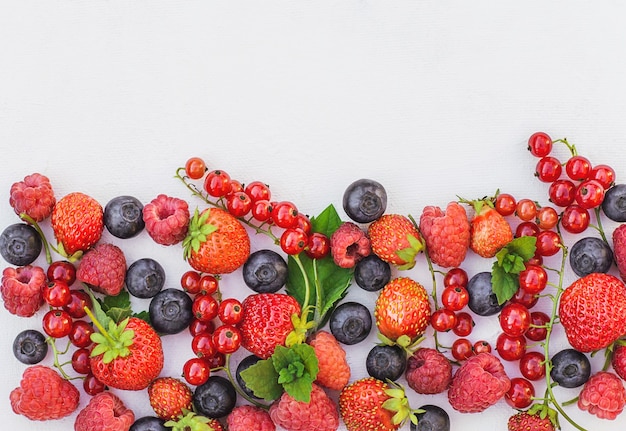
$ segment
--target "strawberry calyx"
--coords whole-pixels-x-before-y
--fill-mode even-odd
[[[288,347],[298,344],[304,343],[306,341],[309,331],[317,326],[317,322],[314,320],[309,320],[309,313],[315,308],[312,306],[306,306],[302,311],[301,316],[295,313],[291,316],[291,320],[294,329],[286,336],[285,345]]]
[[[411,407],[404,388],[399,384],[394,382],[388,381],[389,388],[385,390],[385,394],[390,397],[382,404],[382,408],[395,413],[392,418],[392,423],[395,425],[401,425],[405,423],[408,418],[413,424],[417,425],[418,422],[417,415],[424,411],[417,409],[412,409]]]
[[[213,427],[209,425],[210,419],[206,417],[198,415],[195,413],[186,409],[182,409],[183,414],[176,420],[170,420],[164,423],[164,426],[172,429],[172,431],[214,431]]]
[[[103,355],[102,362],[107,364],[120,357],[125,357],[129,356],[131,352],[129,348],[133,343],[135,334],[133,330],[126,328],[130,318],[126,318],[117,325],[113,320],[109,320],[107,329],[98,321],[93,313],[85,306],[85,311],[100,332],[94,332],[91,336],[94,346],[90,355],[92,357]]]
[[[527,414],[532,415],[538,415],[542,419],[549,418],[550,422],[554,425],[555,429],[561,429],[558,419],[558,412],[550,407],[545,403],[541,404],[533,404],[526,412]]]
[[[391,346],[396,345],[402,348],[408,355],[412,355],[421,343],[426,337],[423,335],[416,338],[412,339],[407,335],[402,335],[398,337],[395,341],[391,339],[380,333],[378,333],[378,338],[380,341],[379,345],[384,345]]]
[[[200,213],[197,207],[194,213],[190,220],[187,235],[184,239],[182,244],[184,252],[184,257],[189,258],[193,252],[197,252],[202,244],[207,241],[209,235],[217,230],[217,227],[207,222],[210,215],[210,208]]]
[[[400,258],[407,263],[398,266],[398,270],[410,270],[415,266],[416,262],[416,257],[419,253],[423,251],[425,247],[424,241],[410,234],[407,234],[407,240],[410,245],[407,247],[396,252],[399,258]]]

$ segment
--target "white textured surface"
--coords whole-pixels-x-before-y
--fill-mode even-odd
[[[620,2],[557,2],[375,1],[257,2],[173,1],[56,1],[0,2],[0,153],[3,165],[0,175],[1,226],[17,221],[7,203],[10,184],[35,171],[49,175],[58,196],[82,190],[105,204],[111,197],[131,193],[146,203],[160,192],[190,199],[189,193],[171,177],[189,156],[197,155],[245,183],[258,179],[270,184],[275,197],[292,200],[307,214],[315,215],[332,202],[341,211],[342,190],[355,179],[367,176],[383,182],[389,194],[388,211],[418,216],[425,205],[444,205],[458,195],[471,198],[494,194],[496,189],[547,203],[547,188],[532,176],[535,160],[525,151],[525,140],[536,129],[569,139],[594,163],[611,163],[621,180],[626,174],[624,109],[626,101],[623,8]],[[25,367],[11,356],[11,340],[22,328],[40,328],[40,317],[22,319],[1,312],[3,369],[0,375],[0,412],[7,428],[32,428],[28,420],[12,413],[7,397]],[[121,244],[130,262],[142,257],[155,257],[165,266],[169,286],[175,287],[186,268],[178,248],[157,247],[144,235],[121,243],[105,233],[105,239]],[[503,428],[512,411],[503,401],[480,415],[455,414],[443,398],[411,395],[412,404],[435,403],[448,408],[454,429]],[[179,375],[182,364],[191,354],[188,336],[167,337],[165,374]],[[625,419],[601,421],[570,406],[567,411],[586,429],[618,430]],[[374,333],[362,344],[348,349],[354,378],[365,375],[364,358],[375,339]],[[151,412],[145,393],[118,393],[139,417]],[[498,329],[495,319],[480,319],[471,339],[495,339]],[[241,298],[247,293],[238,272],[223,279],[224,293]],[[407,274],[428,285],[430,278],[423,260]],[[44,424],[48,431],[72,429],[74,417]],[[471,258],[463,265],[471,274],[488,268],[491,263]],[[376,296],[353,288],[348,296],[372,305]],[[554,350],[564,346],[563,336],[557,333]],[[560,392],[562,402],[575,396],[575,392]],[[511,376],[519,374],[514,364],[506,364]],[[562,419],[563,430],[575,429]],[[256,248],[264,244],[260,238],[254,238]]]

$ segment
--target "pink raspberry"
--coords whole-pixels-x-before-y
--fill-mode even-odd
[[[267,411],[259,407],[248,405],[241,405],[234,408],[227,418],[227,426],[229,431],[248,431],[252,430],[265,431],[275,431],[276,427]]]
[[[316,356],[318,359],[318,368],[317,383],[324,387],[334,390],[341,390],[348,382],[350,378],[351,372],[349,365],[346,359],[346,352],[334,336],[329,332],[321,330],[316,333],[309,343],[314,348]]]
[[[110,392],[101,392],[91,398],[87,406],[80,411],[75,420],[74,431],[91,431],[95,430],[110,431],[128,431],[133,423],[135,418],[134,412],[126,407],[123,403],[117,396]]]
[[[331,254],[335,263],[340,267],[345,268],[351,268],[355,266],[357,262],[371,253],[371,246],[370,241],[365,232],[352,222],[343,222],[335,232],[331,235],[330,244]]]
[[[51,368],[41,365],[36,365],[25,369],[19,387],[14,389],[10,394],[10,400],[13,411],[17,414],[23,415],[31,420],[42,421],[63,418],[73,413],[78,407],[80,394],[76,387],[70,382],[62,378],[60,374]]]
[[[444,392],[448,387],[452,379],[452,366],[449,360],[441,353],[435,349],[431,348],[420,348],[413,353],[407,360],[406,379],[409,387],[421,394],[436,394]]]
[[[577,405],[582,411],[587,411],[601,419],[605,419],[614,420],[623,410],[626,403],[626,390],[621,379],[616,375],[610,372],[600,371],[592,376],[585,384],[579,395]]]
[[[169,197],[163,194],[160,194],[143,208],[143,217],[146,229],[151,238],[157,243],[163,245],[173,245],[180,242],[186,237],[190,219],[190,215],[187,202],[181,199],[173,197]]]
[[[433,206],[426,206],[420,218],[420,231],[425,239],[428,252],[431,259],[435,264],[445,268],[459,266],[465,258],[470,242],[470,224],[464,207],[456,202],[450,202],[447,206],[445,213],[439,207]]]
[[[25,177],[23,181],[17,182],[11,185],[9,202],[17,215],[26,214],[38,223],[50,216],[56,202],[53,190],[49,180],[46,176],[38,173],[34,173]]]
[[[11,313],[21,317],[30,317],[34,315],[44,303],[43,294],[43,290],[47,284],[46,275],[43,269],[38,266],[28,265],[16,268],[8,267],[3,270],[0,291],[6,309]]]
[[[88,284],[95,290],[106,295],[115,296],[119,294],[124,286],[126,270],[126,260],[123,251],[115,245],[108,243],[99,243],[93,248],[87,251],[82,258],[77,269],[76,276],[78,280]]]
[[[279,400],[273,403],[269,411],[270,416],[275,424],[283,428],[288,431],[337,431],[339,424],[339,413],[336,405],[320,386],[313,384],[313,389],[311,393],[311,398],[309,403],[294,400],[290,395],[284,392]]]
[[[612,236],[613,242],[613,248],[614,256],[619,273],[622,280],[626,281],[626,224],[620,224],[613,232]]]
[[[623,344],[616,343],[611,360],[613,369],[622,379],[626,380],[626,345],[621,345]]]
[[[511,383],[500,360],[491,353],[481,353],[467,359],[455,373],[448,391],[448,400],[454,409],[462,413],[476,413],[481,412],[498,402],[510,388]]]

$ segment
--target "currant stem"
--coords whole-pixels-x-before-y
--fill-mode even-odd
[[[229,380],[238,394],[252,404],[256,406],[264,409],[269,411],[269,406],[262,403],[249,396],[246,392],[241,389],[239,385],[235,380],[230,369],[230,362],[231,354],[225,354],[225,364],[222,368],[225,372]],[[214,370],[220,370],[219,369]]]
[[[27,222],[36,230],[40,237],[42,241],[45,250],[46,260],[49,265],[52,263],[52,259],[50,250],[50,246],[42,230],[38,224],[33,218],[23,212],[20,216],[21,219]]]

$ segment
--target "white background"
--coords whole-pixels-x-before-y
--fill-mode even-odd
[[[340,212],[343,189],[357,178],[370,177],[384,183],[389,195],[388,211],[418,216],[425,205],[443,205],[459,196],[474,198],[492,194],[498,189],[547,204],[547,186],[533,178],[534,160],[526,150],[526,140],[534,131],[544,130],[556,139],[566,137],[595,164],[610,163],[621,181],[626,174],[626,155],[623,150],[626,133],[626,63],[623,7],[619,1],[500,2],[436,1],[261,1],[30,1],[14,2],[0,1],[0,198],[2,227],[18,221],[8,204],[9,185],[36,171],[49,176],[58,197],[73,191],[84,191],[104,204],[116,195],[131,194],[146,203],[161,192],[190,200],[192,208],[199,204],[172,176],[190,156],[203,156],[211,169],[221,168],[244,183],[259,179],[271,185],[274,197],[294,201],[301,211],[314,216],[332,202]],[[7,428],[28,429],[34,425],[11,411],[8,397],[25,367],[11,355],[12,338],[23,328],[40,328],[41,313],[27,320],[5,312],[0,313],[2,364],[0,375],[0,413]],[[165,266],[169,287],[178,287],[179,276],[187,269],[179,247],[157,247],[145,233],[132,240],[118,241],[105,232],[103,239],[122,246],[130,263],[142,257],[154,257]],[[452,429],[503,428],[513,410],[503,402],[478,415],[459,415],[450,408],[445,397],[409,395],[414,408],[427,402],[443,406],[451,415]],[[192,355],[188,335],[165,337],[166,365],[162,375],[179,376],[183,362]],[[625,418],[602,422],[572,406],[566,411],[587,429],[622,430]],[[365,375],[364,357],[376,339],[374,331],[364,343],[348,349],[354,379]],[[144,392],[116,392],[139,417],[152,413]],[[476,330],[469,338],[495,340],[499,330],[495,319],[478,318]],[[224,294],[242,298],[248,293],[238,272],[223,278]],[[423,257],[408,275],[430,287],[430,279]],[[490,262],[470,256],[463,266],[471,275],[490,266]],[[347,297],[372,305],[376,296],[354,287]],[[73,417],[44,424],[49,431],[73,429]],[[562,335],[557,333],[552,352],[566,346]],[[576,391],[559,392],[562,402],[575,396]],[[253,238],[253,249],[268,246],[261,238]],[[513,364],[505,364],[511,377],[520,374]],[[136,301],[136,309],[147,308],[147,302]],[[563,430],[575,429],[562,419]],[[564,147],[555,152],[565,158]]]

